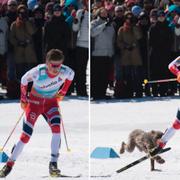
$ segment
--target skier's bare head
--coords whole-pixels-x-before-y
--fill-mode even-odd
[[[52,49],[49,51],[48,52],[46,56],[46,62],[47,68],[49,73],[53,75],[57,75],[59,72],[59,70],[64,60],[64,57],[63,52],[57,49]]]

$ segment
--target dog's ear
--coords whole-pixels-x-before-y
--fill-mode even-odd
[[[155,139],[160,139],[162,137],[163,133],[160,131],[153,131],[155,132],[153,136],[154,136]]]
[[[154,130],[151,130],[150,132],[153,136],[156,132]]]

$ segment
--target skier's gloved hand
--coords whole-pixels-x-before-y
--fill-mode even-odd
[[[177,80],[179,84],[180,82],[180,72],[178,72],[177,75]]]
[[[21,107],[24,111],[26,111],[28,104],[27,102],[20,101]]]
[[[63,100],[63,99],[65,95],[66,94],[60,91],[56,94],[56,98],[58,102]]]
[[[21,84],[21,96],[20,100],[21,108],[25,111],[27,107],[28,103],[26,93],[27,95],[27,85],[25,85]]]

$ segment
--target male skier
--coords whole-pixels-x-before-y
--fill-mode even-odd
[[[50,127],[52,132],[51,149],[51,159],[49,165],[49,172],[51,176],[56,176],[60,175],[60,170],[58,169],[57,162],[59,154],[60,142],[61,142],[60,133],[60,126],[61,120],[59,110],[58,101],[63,99],[74,77],[74,71],[68,67],[62,64],[64,60],[64,56],[61,50],[55,49],[51,49],[46,56],[46,63],[38,65],[30,70],[22,77],[21,82],[21,96],[20,100],[21,106],[25,113],[25,116],[23,120],[23,130],[19,140],[15,147],[14,147],[11,155],[6,164],[0,171],[0,177],[6,177],[11,171],[14,165],[16,160],[22,151],[24,147],[28,142],[33,132],[33,128],[38,117],[42,114]],[[28,96],[27,91],[29,82],[33,82],[31,90]]]

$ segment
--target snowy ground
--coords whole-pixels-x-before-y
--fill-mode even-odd
[[[97,147],[111,147],[118,153],[122,141],[127,141],[128,134],[133,130],[137,128],[142,129],[146,131],[155,130],[159,130],[163,131],[170,126],[173,121],[177,111],[178,105],[180,98],[176,97],[172,97],[168,98],[146,98],[130,100],[113,100],[106,102],[101,101],[93,102],[91,105],[91,134],[90,138],[91,140],[90,153]],[[150,172],[150,164],[149,160],[147,160],[125,171],[120,174],[112,174],[117,170],[135,160],[145,155],[137,150],[132,153],[126,153],[120,156],[120,158],[110,159],[90,159],[90,165],[92,180],[96,179],[107,180],[163,180],[167,180],[171,179],[174,180],[180,178],[180,135],[178,131],[175,136],[171,139],[167,146],[172,147],[172,150],[168,152],[163,154],[162,156],[166,161],[164,165],[155,164],[156,168],[162,171]],[[110,177],[107,175],[113,175]]]
[[[79,98],[73,97],[75,98],[66,98],[61,104],[61,109],[67,136],[68,144],[72,152],[68,152],[66,148],[63,135],[62,136],[62,147],[60,152],[59,167],[63,173],[69,175],[73,175],[82,174],[82,178],[78,179],[86,180],[88,179],[89,171],[88,172],[89,164],[88,160],[89,146],[89,128],[88,124],[89,116],[88,114],[89,110],[89,104],[87,99],[85,100]],[[34,132],[29,143],[25,147],[23,152],[17,161],[14,167],[12,173],[5,179],[10,180],[31,180],[50,179],[54,179],[48,177],[48,165],[50,157],[50,148],[51,132],[48,126],[42,117],[39,117],[34,129]],[[0,146],[2,147],[10,132],[13,128],[22,112],[18,101],[10,101],[0,101]],[[12,137],[9,141],[7,145],[4,150],[8,154],[10,154],[11,149],[14,144],[18,141],[21,131],[22,121],[21,121]],[[4,164],[0,164],[1,168]],[[61,178],[62,180],[68,178]]]
[[[63,173],[74,175],[81,173],[82,175],[81,180],[88,180],[89,171],[89,165],[90,165],[92,180],[150,180],[168,180],[171,178],[172,180],[179,179],[180,175],[180,150],[179,141],[180,137],[179,132],[171,139],[167,146],[172,147],[172,150],[162,155],[162,156],[166,161],[166,163],[162,165],[156,164],[156,167],[162,171],[154,172],[150,172],[150,162],[148,160],[120,174],[114,175],[113,174],[116,170],[144,155],[136,150],[132,153],[126,153],[120,156],[120,158],[99,160],[97,159],[90,159],[90,164],[88,158],[89,154],[89,104],[87,100],[74,97],[69,98],[67,97],[61,104],[63,117],[69,145],[71,149],[71,152],[67,152],[63,135],[62,136],[62,147],[60,153],[59,166]],[[146,98],[130,100],[117,100],[92,102],[90,109],[90,152],[97,147],[111,147],[118,153],[121,142],[126,141],[129,133],[134,129],[139,128],[148,131],[153,129],[163,131],[169,126],[170,126],[176,114],[180,98],[171,97],[169,98]],[[35,126],[33,135],[30,141],[17,161],[12,173],[5,179],[10,180],[30,180],[53,179],[48,177],[48,167],[50,152],[50,143],[51,135],[50,130],[41,116]],[[0,146],[2,146],[16,122],[22,111],[21,110],[18,101],[4,101],[0,100]],[[15,132],[5,148],[5,152],[9,154],[14,143],[16,143],[20,135],[22,122],[18,126]],[[0,164],[1,168],[4,164]],[[112,177],[107,176],[112,174]],[[63,180],[64,178],[59,178]]]

